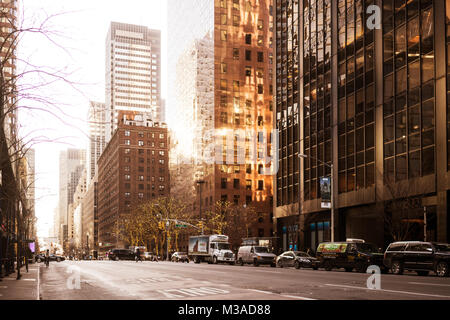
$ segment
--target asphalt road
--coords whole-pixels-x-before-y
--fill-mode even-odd
[[[377,300],[381,299],[394,300],[450,300],[450,278],[439,278],[433,275],[422,277],[412,273],[399,276],[389,274],[380,276],[381,290],[368,289],[366,284],[370,274],[350,273],[340,270],[328,272],[323,270],[284,268],[273,268],[266,266],[238,266],[164,262],[102,261],[65,261],[60,263],[52,262],[49,268],[40,263],[39,281],[40,299],[45,300],[194,300],[340,300]]]

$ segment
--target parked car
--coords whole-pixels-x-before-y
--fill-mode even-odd
[[[242,266],[245,264],[253,264],[254,266],[258,266],[264,264],[268,264],[272,267],[276,267],[276,255],[270,252],[268,248],[263,246],[241,246],[238,251],[237,259],[237,263]]]
[[[171,260],[173,262],[184,262],[189,263],[189,259],[187,253],[183,252],[176,252],[172,255]]]
[[[121,260],[135,260],[136,255],[132,250],[126,249],[114,249],[109,252],[108,256],[110,260],[118,261]]]
[[[328,271],[330,271],[334,268],[344,268],[346,272],[350,272],[354,269],[359,272],[363,273],[366,272],[367,268],[372,265],[376,265],[380,268],[382,273],[388,272],[383,263],[383,254],[379,248],[374,245],[358,239],[347,239],[347,242],[331,242],[319,244],[316,255],[317,258],[320,262],[320,267],[324,268]]]
[[[384,254],[384,265],[394,274],[403,274],[404,270],[415,271],[421,276],[425,276],[429,274],[430,271],[434,271],[439,277],[444,277],[449,276],[450,256],[450,244],[430,242],[406,241],[391,243]]]
[[[276,260],[276,265],[281,268],[286,267],[295,267],[296,269],[303,268],[312,268],[315,270],[317,270],[319,266],[319,260],[315,258],[304,252],[298,251],[287,251],[278,256]]]
[[[36,254],[35,257],[35,261],[38,263],[44,262],[45,260],[45,254]]]

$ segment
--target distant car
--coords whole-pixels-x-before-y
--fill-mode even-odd
[[[172,256],[171,261],[174,262],[184,262],[189,263],[189,259],[187,253],[183,252],[175,252]]]
[[[58,262],[65,261],[65,257],[59,255],[51,254],[49,255],[50,261],[54,261]]]
[[[35,259],[35,260],[37,263],[41,263],[41,262],[45,261],[45,255],[43,254],[36,254]]]
[[[281,268],[286,267],[295,267],[296,269],[305,268],[312,268],[316,271],[319,267],[319,261],[317,258],[313,257],[308,254],[304,252],[298,251],[287,251],[277,257],[276,261],[276,265]]]
[[[420,276],[424,276],[428,275],[430,271],[434,271],[438,277],[444,277],[449,276],[450,272],[449,268],[450,264],[450,244],[429,242],[409,241],[391,243],[384,254],[384,264],[394,274],[402,274],[404,270],[416,271]]]
[[[153,261],[154,257],[153,253],[149,252],[144,252],[141,256],[142,259],[146,261]]]
[[[109,252],[108,256],[110,260],[118,261],[121,260],[135,260],[136,255],[132,250],[126,249],[114,249]]]

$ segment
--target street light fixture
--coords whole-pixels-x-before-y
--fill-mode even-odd
[[[300,154],[297,156],[301,159],[307,159],[308,157],[315,160],[328,167],[331,171],[331,205],[331,242],[334,242],[334,227],[335,223],[334,218],[334,188],[333,183],[334,185],[333,170],[333,164],[329,164],[319,159],[304,154]]]

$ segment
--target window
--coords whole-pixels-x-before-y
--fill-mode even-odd
[[[221,73],[227,73],[227,64],[225,63],[221,63]]]
[[[131,150],[128,148],[126,149],[124,149],[124,153],[126,154],[130,154]]]
[[[263,46],[264,41],[264,37],[262,36],[258,36],[258,40],[257,42],[258,46]]]
[[[233,15],[233,26],[238,27],[240,24],[240,16],[236,15]]]
[[[240,0],[233,0],[233,9],[240,10]]]
[[[225,30],[221,30],[221,39],[222,41],[226,41],[227,39],[227,31]]]
[[[234,189],[239,189],[240,185],[240,180],[238,179],[234,179],[233,184]]]
[[[252,73],[252,68],[250,66],[246,66],[245,69],[245,73],[246,77],[251,77]]]
[[[245,56],[247,61],[251,61],[251,50],[245,50]]]
[[[144,146],[144,141],[140,141],[142,140],[138,141],[138,145],[140,146]]]
[[[264,190],[264,181],[262,180],[258,180],[258,190]]]
[[[261,63],[264,62],[264,53],[262,52],[257,52],[257,61]]]
[[[227,80],[223,79],[220,81],[220,89],[226,91],[227,89]]]
[[[165,137],[165,136],[162,132],[159,136],[160,139],[164,139]]]
[[[251,38],[252,40],[252,35],[250,34],[246,34],[245,37],[245,43],[249,45],[253,44],[252,43]]]
[[[126,145],[130,145],[130,140],[125,140],[124,143]]]
[[[227,178],[222,178],[221,181],[221,187],[222,189],[226,189],[227,187]]]
[[[263,30],[264,26],[264,21],[261,19],[258,20],[258,26],[257,24],[258,30]]]
[[[263,94],[264,92],[264,88],[262,84],[258,84],[258,94]]]
[[[227,14],[221,14],[221,23],[222,25],[226,25],[227,23]]]
[[[124,134],[127,138],[128,137],[130,136],[130,131],[125,131]]]
[[[127,181],[131,180],[131,176],[127,174],[124,176],[124,177],[126,181]]]
[[[233,59],[238,60],[239,60],[239,49],[237,48],[233,48]]]

